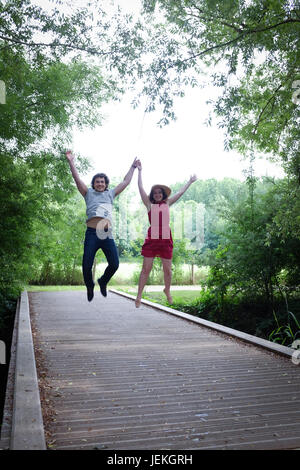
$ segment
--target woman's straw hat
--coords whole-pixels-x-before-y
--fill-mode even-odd
[[[167,195],[167,197],[169,197],[171,193],[171,189],[168,187],[164,185],[157,184],[153,186],[152,187],[150,193],[155,189],[163,189]]]

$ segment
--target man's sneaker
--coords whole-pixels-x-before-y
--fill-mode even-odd
[[[107,296],[106,284],[102,283],[101,280],[103,278],[99,278],[98,281],[98,283],[100,287],[101,294],[105,297]]]
[[[89,302],[93,299],[94,295],[94,286],[92,287],[87,287],[87,298]]]

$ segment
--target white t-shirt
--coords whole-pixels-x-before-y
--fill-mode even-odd
[[[112,189],[107,189],[102,192],[97,191],[92,188],[88,188],[88,190],[85,196],[86,207],[87,221],[94,217],[101,217],[107,219],[111,222],[112,221],[112,217],[113,201],[115,196],[115,192],[114,188]]]

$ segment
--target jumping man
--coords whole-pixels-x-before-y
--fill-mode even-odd
[[[92,268],[96,252],[101,248],[107,260],[108,264],[103,275],[97,280],[103,297],[107,296],[106,286],[111,278],[117,270],[119,266],[119,261],[118,252],[114,240],[111,235],[111,229],[112,207],[114,199],[117,196],[129,185],[136,167],[139,161],[135,159],[130,168],[123,181],[113,189],[108,189],[109,181],[108,177],[103,173],[98,173],[93,177],[90,188],[81,180],[74,164],[74,154],[70,151],[66,151],[66,157],[69,163],[72,175],[79,191],[85,199],[87,219],[86,222],[87,228],[85,236],[83,260],[82,266],[84,281],[87,288],[87,295],[88,301],[92,301],[94,294],[94,283],[92,275]]]

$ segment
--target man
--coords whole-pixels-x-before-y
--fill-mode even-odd
[[[112,207],[114,198],[120,194],[130,183],[135,169],[139,161],[135,158],[128,172],[121,183],[112,189],[108,189],[109,181],[108,177],[103,173],[99,173],[94,176],[90,188],[81,180],[74,164],[74,154],[70,151],[66,151],[66,157],[69,163],[72,175],[79,191],[85,199],[86,205],[87,221],[86,219],[87,228],[85,236],[83,260],[82,265],[84,281],[87,288],[87,295],[88,301],[92,301],[94,294],[94,283],[92,275],[92,268],[96,252],[101,248],[107,260],[108,264],[102,276],[97,280],[102,294],[105,298],[107,295],[106,285],[117,270],[119,266],[119,259],[117,249],[113,238],[111,234],[111,227]]]

